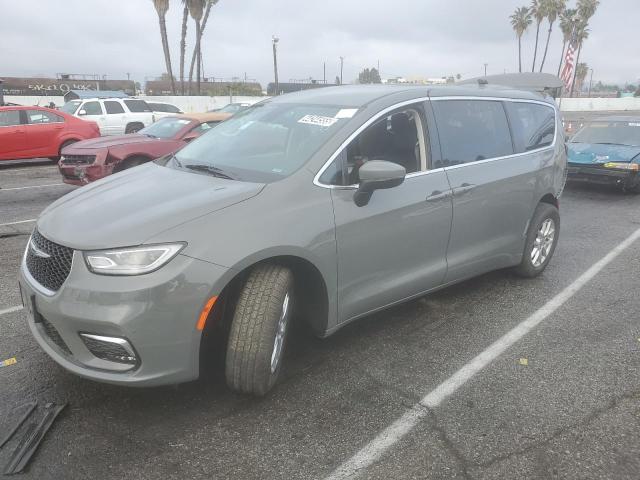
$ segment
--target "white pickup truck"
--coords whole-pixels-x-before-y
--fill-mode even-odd
[[[134,133],[157,120],[149,105],[143,100],[134,98],[90,98],[92,99],[72,100],[64,105],[61,110],[83,119],[95,121],[98,125],[102,136]]]

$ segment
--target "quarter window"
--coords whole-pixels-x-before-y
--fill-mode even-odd
[[[114,101],[105,101],[104,104],[106,111],[107,114],[118,114],[125,113],[123,106],[118,102]]]
[[[7,111],[0,111],[0,127],[6,127],[19,125],[21,124],[20,115],[20,110],[9,110]]]
[[[60,116],[51,112],[49,112],[38,110],[28,110],[27,113],[28,123],[31,124],[63,123],[64,119]]]
[[[102,115],[103,113],[102,108],[99,102],[95,101],[90,101],[92,102],[87,102],[82,105],[81,110],[85,110],[87,116],[88,115]]]
[[[130,112],[136,113],[145,112],[151,112],[150,108],[145,101],[141,100],[123,100]]]
[[[354,185],[359,183],[359,168],[370,160],[384,160],[396,163],[404,167],[408,174],[427,169],[426,148],[422,119],[419,107],[406,107],[395,111],[381,118],[368,127],[353,140],[336,158],[327,168],[320,178],[320,183],[332,185]]]
[[[442,153],[443,160],[434,166],[440,167],[466,163],[509,155],[514,153],[511,137],[506,115],[501,102],[485,100],[438,100],[432,102],[436,118]]]
[[[555,136],[555,109],[539,104],[519,102],[507,102],[506,105],[513,131],[516,152],[520,153],[545,147],[552,144]]]

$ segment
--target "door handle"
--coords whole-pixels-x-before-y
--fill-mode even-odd
[[[448,198],[451,194],[450,191],[443,192],[438,190],[434,190],[430,195],[426,197],[426,201],[429,202],[433,202]]]
[[[461,195],[466,193],[476,188],[476,185],[467,183],[466,182],[460,185],[460,186],[453,189],[454,195]]]

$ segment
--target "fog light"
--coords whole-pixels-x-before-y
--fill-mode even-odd
[[[88,350],[96,357],[103,360],[124,364],[133,365],[138,364],[138,358],[131,344],[125,339],[117,337],[111,337],[83,333],[79,334]]]

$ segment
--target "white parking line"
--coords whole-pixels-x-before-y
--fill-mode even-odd
[[[0,315],[11,313],[22,310],[23,308],[23,306],[19,305],[20,306],[16,306],[1,310],[0,311]]]
[[[430,408],[435,408],[510,347],[522,338],[552,314],[581,289],[604,268],[637,240],[640,239],[640,229],[638,229],[601,259],[593,265],[573,282],[525,320],[495,342],[426,395],[408,411],[381,432],[369,443],[330,474],[325,480],[338,480],[354,478],[375,462],[414,428],[428,413]]]
[[[27,219],[29,220],[24,220],[20,221],[5,223],[0,224],[0,227],[7,226],[9,226],[21,224],[34,222],[38,219]]]
[[[18,190],[36,188],[40,188],[58,186],[67,185],[63,183],[56,183],[54,184],[50,184],[36,185],[30,186],[16,187],[4,188],[0,188],[0,192],[7,191]]]

